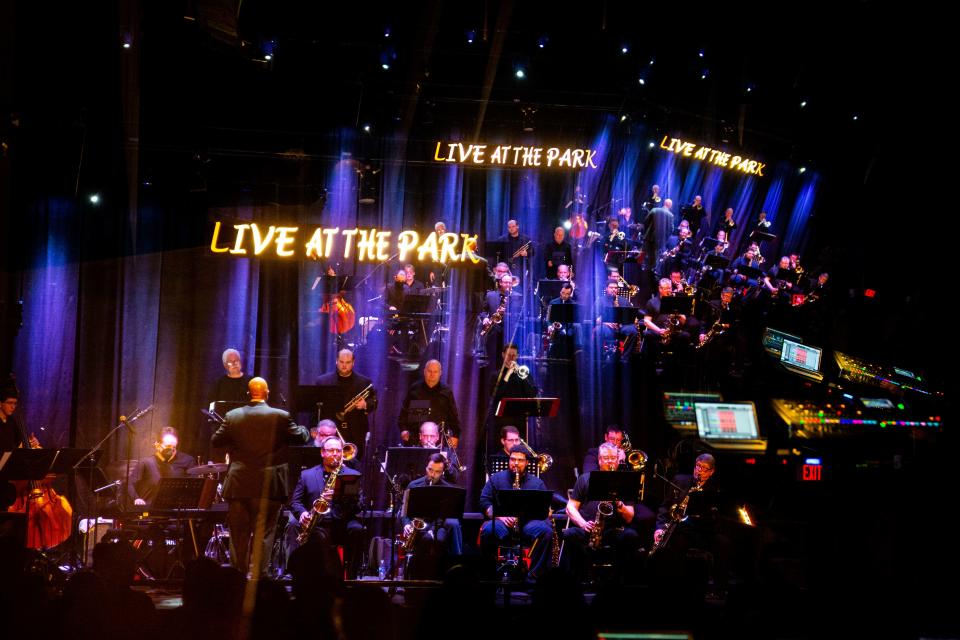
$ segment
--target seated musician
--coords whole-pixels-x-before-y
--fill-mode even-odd
[[[737,288],[754,287],[757,285],[757,281],[739,272],[744,267],[749,267],[757,269],[761,266],[757,257],[754,245],[750,245],[746,250],[742,256],[733,261],[730,266],[730,271],[729,284]]]
[[[722,590],[725,586],[729,567],[730,541],[718,531],[718,519],[721,509],[721,495],[716,482],[713,478],[716,467],[716,459],[710,453],[703,453],[696,458],[692,474],[677,474],[666,488],[663,501],[658,511],[654,536],[654,551],[659,554],[668,551],[672,555],[681,556],[689,549],[694,548],[711,552],[714,556],[714,582]]]
[[[354,371],[355,357],[350,349],[341,349],[338,353],[336,364],[336,371],[322,375],[316,384],[336,391],[335,396],[341,404],[335,407],[325,402],[319,417],[338,421],[336,414],[344,411],[348,403],[364,391],[371,383],[370,379]],[[366,435],[369,430],[368,416],[376,410],[377,404],[376,389],[371,387],[366,398],[359,399],[350,410],[345,413],[339,427],[341,436],[358,447],[357,458],[362,460]]]
[[[618,425],[614,424],[610,424],[605,428],[604,441],[601,446],[605,443],[614,445],[620,452],[618,463],[624,463],[624,453],[622,449],[624,440],[624,434],[623,429]],[[598,463],[599,447],[592,447],[586,452],[581,469],[581,474],[587,473],[598,468]]]
[[[521,522],[516,517],[493,517],[495,496],[498,492],[511,491],[517,484],[521,490],[546,490],[546,486],[542,480],[531,473],[527,473],[528,461],[528,449],[521,444],[517,444],[510,450],[509,469],[492,474],[480,493],[480,510],[488,520],[482,525],[480,535],[481,555],[488,560],[495,558],[496,548],[509,538],[512,534],[517,534],[523,544],[530,545],[531,562],[527,580],[534,581],[548,568],[551,557],[553,526],[548,520],[533,520]]]
[[[322,419],[317,426],[311,444],[313,447],[320,448],[324,440],[329,437],[340,437],[335,422],[328,419]],[[350,460],[344,460],[344,464],[355,470],[360,471],[360,465],[357,457]]]
[[[577,324],[564,322],[557,328],[550,322],[547,329],[547,336],[549,343],[548,356],[558,358],[568,358],[575,352],[577,339]],[[561,287],[559,297],[550,300],[550,306],[575,304],[574,297],[574,288],[572,282],[565,282]]]
[[[442,366],[438,360],[432,359],[423,365],[423,379],[414,382],[408,390],[403,402],[398,419],[398,424],[401,430],[401,442],[410,440],[410,427],[415,425],[420,420],[411,420],[410,415],[411,402],[429,402],[430,411],[429,416],[432,421],[442,425],[452,447],[457,447],[460,430],[459,415],[456,402],[451,387],[441,382]]]
[[[770,269],[762,278],[763,288],[770,298],[775,300],[781,297],[789,296],[794,287],[792,280],[795,278],[795,273],[790,267],[790,256],[782,256],[778,264]]]
[[[412,553],[413,559],[408,564],[406,577],[412,579],[425,579],[437,577],[444,552],[450,557],[459,557],[463,552],[462,531],[460,521],[455,518],[444,519],[443,523],[435,522],[424,522],[424,528],[414,534],[414,525],[410,517],[403,519],[403,536],[405,541],[409,541],[412,534],[415,539],[407,553]],[[428,459],[424,475],[410,482],[407,489],[430,486],[454,486],[445,477],[449,465],[447,457],[440,453],[433,453]]]
[[[401,268],[397,272],[392,283],[386,285],[384,292],[384,299],[385,310],[390,311],[398,311],[402,306],[406,291],[405,287],[406,281],[406,275],[405,270]]]
[[[447,446],[443,446],[443,443],[439,427],[436,423],[428,421],[420,425],[419,432],[419,439],[420,447],[425,448],[431,448],[440,449],[439,453],[448,461],[455,457],[455,453]],[[456,484],[458,480],[459,472],[458,468],[452,464],[448,464],[445,469],[443,475],[443,479],[450,484]]]
[[[616,501],[603,504],[611,509],[610,514],[598,514],[601,501],[588,501],[588,490],[590,478],[595,472],[580,473],[565,509],[572,525],[563,531],[564,546],[563,565],[582,580],[586,575],[587,554],[594,546],[613,545],[616,555],[615,567],[621,570],[628,568],[641,544],[637,530],[630,526],[636,514],[633,501]],[[616,471],[619,465],[622,452],[617,446],[605,441],[598,449],[597,462],[599,471]],[[599,535],[598,544],[590,545],[594,535]],[[602,533],[594,534],[599,526]]]
[[[702,248],[708,244],[713,244],[702,256],[703,269],[702,269],[704,277],[708,277],[713,282],[719,284],[724,284],[726,273],[724,268],[718,267],[712,267],[708,265],[708,260],[711,256],[716,257],[722,257],[726,258],[726,252],[728,248],[728,244],[726,240],[726,232],[720,231],[715,239],[709,238],[705,238],[701,243]],[[700,285],[705,285],[701,280]]]
[[[688,319],[686,315],[680,313],[673,319],[670,314],[661,313],[661,300],[672,295],[671,280],[664,278],[658,282],[658,295],[651,297],[644,309],[644,352],[652,353],[661,347],[664,336],[669,330],[671,344],[682,347],[690,346],[691,334],[687,325]],[[704,340],[705,336],[697,334],[700,340]]]
[[[155,445],[156,450],[154,455],[140,459],[136,467],[132,472],[129,484],[129,496],[134,505],[141,506],[152,502],[161,479],[169,477],[187,477],[187,471],[197,464],[193,457],[178,451],[178,435],[175,428],[169,426],[163,428]]]
[[[321,444],[322,464],[303,471],[294,490],[291,501],[291,509],[298,522],[301,532],[310,522],[315,502],[321,496],[326,500],[329,510],[324,516],[320,514],[307,542],[321,544],[327,547],[332,557],[336,555],[335,546],[344,546],[344,558],[349,577],[355,577],[360,560],[364,531],[362,524],[356,519],[359,508],[359,497],[341,498],[334,499],[336,480],[331,481],[331,475],[337,472],[337,477],[360,476],[359,472],[342,465],[343,443],[337,436],[326,437]]]
[[[622,300],[618,298],[619,288],[617,280],[608,280],[604,294],[597,302],[598,315],[596,320],[601,340],[624,340],[623,353],[625,357],[631,353],[634,347],[634,342],[637,338],[638,332],[635,324],[622,325],[615,322],[604,322],[601,310],[616,307],[630,307],[629,298]]]
[[[505,425],[500,430],[500,440],[501,448],[488,456],[487,467],[487,472],[489,476],[497,471],[508,468],[509,464],[510,452],[516,445],[520,444],[520,433],[518,427],[511,425]]]

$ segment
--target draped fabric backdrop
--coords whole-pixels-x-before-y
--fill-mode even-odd
[[[212,381],[223,373],[220,355],[229,346],[242,352],[246,372],[266,376],[272,388],[271,404],[295,408],[295,390],[333,368],[337,343],[321,313],[321,288],[313,285],[326,265],[210,254],[209,245],[213,219],[398,230],[411,227],[426,235],[440,219],[454,232],[480,233],[481,245],[505,233],[507,220],[513,218],[538,246],[525,278],[525,308],[535,315],[533,287],[544,271],[541,246],[570,214],[564,207],[578,185],[587,195],[591,222],[628,205],[636,212],[654,182],[674,203],[674,213],[700,193],[709,213],[708,230],[731,205],[739,226],[731,242],[739,247],[762,208],[768,212],[777,240],[768,261],[785,251],[803,251],[819,178],[771,158],[766,177],[745,176],[668,153],[649,143],[662,139],[662,133],[623,129],[608,119],[598,122],[593,138],[563,140],[563,145],[597,149],[598,170],[480,168],[431,162],[433,142],[394,137],[371,143],[343,130],[319,140],[317,153],[279,160],[305,191],[308,181],[325,185],[327,198],[285,205],[278,198],[238,189],[226,205],[211,192],[141,187],[137,213],[123,212],[118,205],[92,208],[71,199],[48,198],[30,203],[18,218],[24,299],[24,325],[15,343],[14,359],[27,426],[59,444],[93,445],[125,414],[154,403],[156,410],[134,425],[132,456],[148,455],[160,426],[173,425],[181,429],[183,451],[206,457],[210,430],[200,414]],[[551,485],[560,489],[572,484],[571,469],[600,437],[606,421],[624,422],[638,446],[657,446],[641,405],[655,399],[657,391],[624,368],[601,365],[589,338],[572,365],[547,369],[527,360],[543,393],[562,397],[561,419],[543,421],[530,443],[558,458]],[[478,296],[489,283],[485,270],[454,268],[448,274],[448,330],[440,332],[442,347],[423,356],[441,359],[445,381],[454,388],[463,424],[462,462],[479,470],[491,370],[479,368],[472,355]],[[359,325],[345,340],[357,346],[357,370],[375,379],[381,400],[375,419],[372,446],[393,445],[397,438],[396,417],[407,386],[423,374],[403,370],[385,356],[386,341],[375,338],[360,346]],[[339,260],[332,265],[346,281],[347,297],[360,317],[381,317],[382,292],[400,263],[380,265]],[[607,274],[594,247],[576,253],[577,294],[589,317]],[[379,192],[375,204],[358,204],[359,171]],[[121,432],[108,443],[107,456],[112,462],[125,458],[126,436]],[[226,167],[242,165],[247,174],[257,175],[259,158],[221,159]],[[520,334],[522,357],[530,357],[539,337]],[[521,143],[548,146],[559,143],[530,134]],[[479,472],[470,481],[471,496],[478,492]],[[224,177],[219,193],[230,191],[231,183]],[[516,139],[486,141],[520,144]]]

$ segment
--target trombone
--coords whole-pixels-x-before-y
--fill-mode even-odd
[[[346,441],[339,429],[340,428],[336,428],[337,437],[339,438],[342,444],[342,461],[348,461],[353,460],[357,455],[358,450],[356,445]]]
[[[520,442],[530,453],[537,461],[538,475],[547,471],[553,465],[554,461],[551,455],[544,453],[537,454],[523,438],[519,438]]]
[[[624,430],[623,435],[622,450],[625,456],[626,463],[630,466],[633,471],[642,471],[646,466],[648,459],[647,454],[643,451],[638,449],[634,449],[630,441],[628,433]]]

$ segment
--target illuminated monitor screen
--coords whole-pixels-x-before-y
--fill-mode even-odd
[[[819,372],[822,353],[821,349],[814,347],[808,346],[786,339],[783,342],[783,347],[780,358],[783,363],[796,367],[803,370],[815,373]]]
[[[664,392],[663,397],[665,418],[668,424],[674,426],[695,425],[696,421],[694,409],[696,402],[717,402],[722,400],[721,394],[713,392],[698,393],[684,392]]]
[[[917,379],[917,376],[911,371],[896,367],[893,368],[895,373],[901,376],[913,379]]]
[[[871,409],[893,409],[894,405],[892,401],[886,398],[861,398],[861,402],[864,407]]]
[[[760,438],[755,408],[753,402],[722,402],[714,403],[706,402],[696,404],[695,408],[697,421],[698,435],[702,440],[726,440],[730,441],[758,439]]]
[[[802,338],[768,327],[764,331],[762,338],[762,344],[767,352],[779,358],[781,354],[784,340],[791,340],[797,343],[802,343]]]

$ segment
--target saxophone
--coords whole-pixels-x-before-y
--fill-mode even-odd
[[[309,518],[306,524],[302,527],[302,531],[297,537],[297,543],[300,545],[304,544],[309,538],[312,531],[322,517],[330,512],[330,505],[323,496],[327,491],[333,490],[338,476],[343,467],[342,463],[331,472],[325,484],[323,492],[313,503]]]
[[[412,552],[416,541],[419,536],[427,526],[425,520],[418,518],[412,518],[411,523],[413,530],[407,535],[405,537],[403,544],[403,549],[407,554]]]
[[[592,549],[598,549],[601,544],[605,526],[605,521],[614,514],[614,509],[613,503],[609,501],[603,501],[598,504],[597,511],[593,524],[593,528],[590,532],[588,546]]]
[[[500,296],[500,303],[497,309],[489,317],[490,323],[482,327],[480,331],[480,336],[486,336],[495,324],[501,323],[506,309],[506,295],[501,293]]]
[[[650,552],[651,556],[659,550],[665,547],[676,528],[678,524],[686,519],[686,513],[689,503],[690,495],[697,492],[703,491],[703,483],[697,483],[691,487],[680,502],[671,506],[669,514],[671,519],[665,526],[659,542],[655,540]]]

